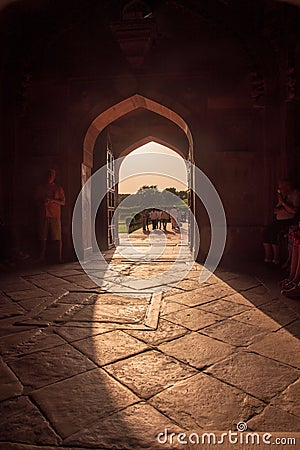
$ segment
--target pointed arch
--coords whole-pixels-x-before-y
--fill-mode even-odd
[[[98,115],[92,122],[89,127],[85,136],[83,148],[83,163],[90,168],[93,166],[93,155],[95,143],[98,136],[103,130],[103,129],[116,120],[133,111],[143,108],[155,113],[168,119],[175,124],[186,134],[189,145],[189,154],[193,156],[193,141],[191,132],[187,123],[180,115],[173,110],[155,101],[141,95],[136,94],[110,107]]]

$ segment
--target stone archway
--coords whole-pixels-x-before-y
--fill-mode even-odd
[[[179,127],[186,135],[188,142],[188,158],[192,163],[194,159],[193,153],[194,151],[192,134],[186,121],[175,111],[155,101],[138,94],[136,94],[110,107],[98,115],[91,123],[85,135],[83,147],[83,159],[81,169],[81,184],[84,185],[91,176],[93,165],[94,146],[99,135],[106,127],[118,119],[127,114],[138,109],[145,109],[155,113],[169,120]],[[84,202],[82,206],[82,217],[86,218],[82,222],[82,258],[87,259],[93,250],[93,246],[91,232],[93,225],[90,220],[91,198],[91,192],[86,192]],[[189,187],[193,187],[192,176],[189,181]]]

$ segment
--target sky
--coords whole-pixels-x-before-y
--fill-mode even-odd
[[[125,157],[120,168],[120,172],[119,193],[135,193],[142,185],[157,185],[158,189],[162,190],[168,187],[174,187],[178,190],[187,190],[187,173],[184,159],[178,153],[163,145],[154,142],[150,142],[135,150]],[[129,176],[131,177],[126,179],[123,179]]]

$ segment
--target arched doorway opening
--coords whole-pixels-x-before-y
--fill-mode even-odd
[[[140,245],[148,241],[150,231],[161,230],[167,238],[167,245],[175,245],[175,241],[188,243],[189,233],[189,204],[188,167],[183,151],[175,147],[171,148],[167,143],[158,143],[156,139],[148,137],[143,145],[136,144],[128,149],[124,149],[123,154],[127,155],[122,159],[117,176],[118,184],[118,208],[113,231],[118,244],[122,244],[122,236],[126,236],[124,242],[129,238],[125,235],[129,232],[136,244]],[[150,217],[152,213],[150,205],[155,208],[154,215],[158,215],[152,224]],[[177,215],[178,221],[171,220],[170,210]],[[164,173],[162,174],[159,166],[164,163]],[[147,202],[154,203],[151,205]]]
[[[193,141],[191,132],[187,123],[179,114],[172,109],[152,100],[137,94],[112,106],[101,113],[94,119],[89,127],[85,136],[83,150],[83,160],[81,168],[81,182],[83,186],[91,176],[94,165],[94,153],[97,140],[104,130],[106,130],[106,156],[102,155],[102,165],[106,164],[110,161],[110,167],[114,168],[113,160],[127,154],[135,148],[142,142],[149,141],[150,137],[143,131],[144,136],[127,146],[120,151],[115,151],[110,141],[108,127],[112,127],[120,119],[141,111],[146,111],[154,115],[162,118],[178,130],[184,135],[186,140],[185,159],[193,163]],[[93,225],[89,219],[90,215],[91,201],[91,192],[87,192],[85,196],[84,205],[82,205],[82,217],[86,218],[82,222],[82,258],[87,259],[93,251],[92,233],[91,232]],[[189,173],[189,188],[193,187],[192,173]],[[193,195],[190,195],[190,206],[193,212],[194,205]],[[103,230],[103,234],[109,239],[108,230]],[[116,196],[111,202],[116,205]],[[111,173],[112,180],[116,174]],[[108,223],[107,216],[104,222]],[[169,147],[173,144],[168,144]],[[113,193],[113,188],[110,192]]]

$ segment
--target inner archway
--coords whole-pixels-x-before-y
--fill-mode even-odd
[[[96,141],[104,129],[112,125],[122,117],[126,117],[131,113],[141,111],[147,111],[163,118],[178,129],[185,135],[187,142],[186,160],[193,162],[193,141],[191,132],[187,123],[179,114],[172,109],[152,100],[137,94],[112,106],[98,115],[92,122],[88,129],[84,139],[82,168],[81,175],[82,187],[90,177],[94,163],[94,153]],[[87,258],[93,252],[92,234],[91,236],[92,225],[89,219],[90,215],[91,195],[89,191],[85,196],[85,203],[82,213],[85,218],[82,222],[82,254],[83,258]],[[111,148],[112,157],[117,158],[122,155],[116,154]],[[126,147],[126,153],[133,150],[132,145]],[[191,174],[189,186],[192,187]],[[190,201],[191,208],[193,208],[193,202]],[[178,104],[177,109],[183,109]],[[144,137],[143,139],[149,139]]]

